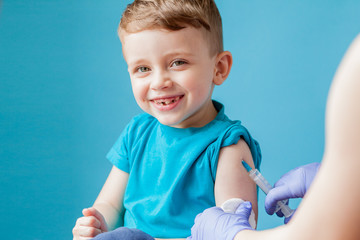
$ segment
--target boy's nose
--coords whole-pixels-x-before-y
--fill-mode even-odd
[[[151,84],[151,89],[156,90],[160,90],[168,88],[170,88],[172,85],[173,84],[170,78],[171,77],[168,77],[166,73],[160,72],[162,73],[159,73],[152,79]]]

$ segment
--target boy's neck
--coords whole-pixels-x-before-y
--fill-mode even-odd
[[[218,113],[212,101],[212,100],[205,104],[208,104],[201,110],[202,111],[195,114],[184,121],[179,125],[173,127],[182,128],[188,128],[192,127],[199,128],[203,127],[215,119]]]

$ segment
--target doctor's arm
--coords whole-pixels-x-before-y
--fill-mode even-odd
[[[330,90],[326,113],[326,142],[322,165],[315,179],[293,218],[287,225],[272,230],[260,231],[242,231],[237,234],[235,240],[248,239],[330,239],[346,239],[350,240],[360,239],[360,229],[358,225],[360,221],[360,184],[360,176],[359,172],[360,166],[360,48],[360,36],[358,36],[350,47],[339,67]]]

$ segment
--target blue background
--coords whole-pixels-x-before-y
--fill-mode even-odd
[[[122,57],[121,46],[116,33],[116,28],[125,5],[131,1],[109,1],[79,0],[75,1],[45,0],[6,0],[1,2],[0,19],[0,230],[2,239],[72,239],[71,231],[83,208],[92,205],[112,166],[104,157],[130,118],[140,112],[133,98],[126,65]],[[324,116],[327,93],[336,68],[349,44],[360,31],[360,0],[301,1],[235,0],[218,1],[217,3],[223,18],[225,49],[233,52],[234,60],[232,72],[225,83],[215,89],[214,98],[224,103],[229,118],[240,119],[261,144],[263,156],[262,173],[272,184],[285,172],[299,165],[315,161],[321,161],[324,144]],[[263,208],[264,194],[260,193],[259,230],[281,225],[282,220],[274,216],[267,216]]]

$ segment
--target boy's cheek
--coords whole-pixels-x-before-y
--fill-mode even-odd
[[[146,87],[145,87],[141,84],[137,83],[133,83],[132,86],[133,94],[135,98],[138,103],[139,104],[140,104],[147,100],[148,91]]]

